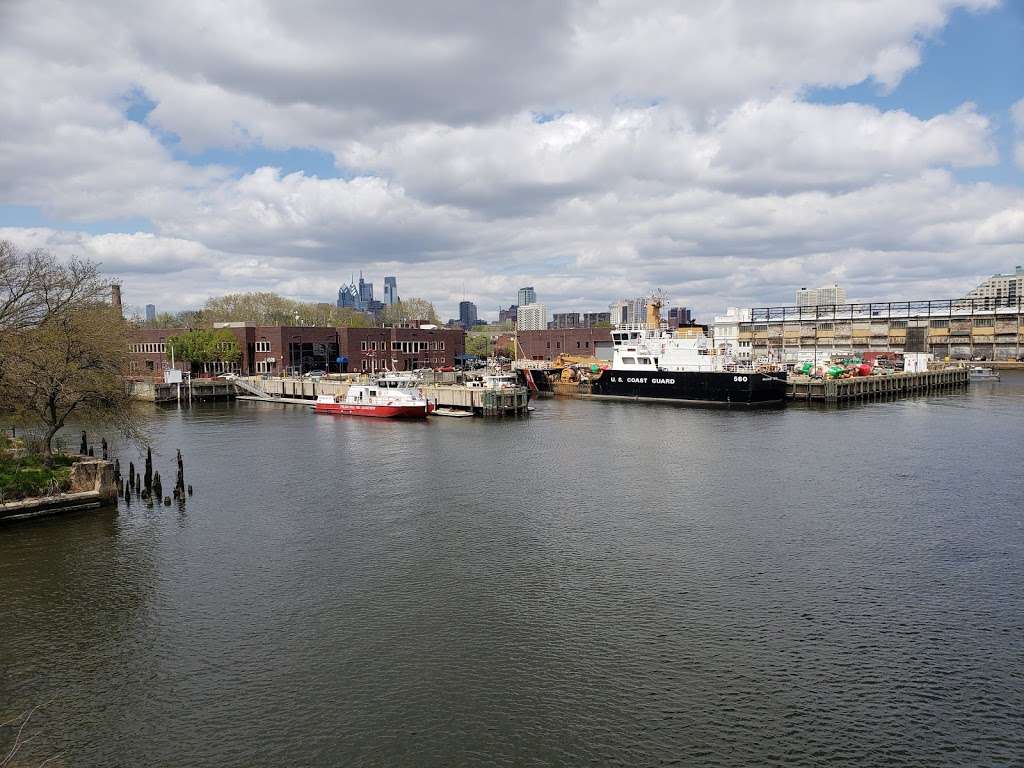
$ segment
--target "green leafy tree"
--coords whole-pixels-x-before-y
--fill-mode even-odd
[[[166,344],[166,356],[170,359],[190,362],[194,367],[218,361],[236,363],[241,359],[241,351],[234,334],[226,329],[196,329],[168,338]]]
[[[465,350],[466,354],[473,355],[483,358],[490,356],[493,346],[490,333],[468,333],[465,339]]]

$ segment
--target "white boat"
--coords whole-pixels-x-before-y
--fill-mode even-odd
[[[485,374],[479,379],[466,382],[468,387],[479,388],[494,390],[511,389],[519,387],[516,372],[494,372]]]
[[[999,373],[990,368],[979,366],[974,366],[969,369],[969,380],[974,381],[1000,381],[1000,377]]]

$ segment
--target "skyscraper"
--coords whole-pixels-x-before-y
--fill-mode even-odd
[[[145,307],[145,317],[147,322],[151,322],[155,321],[156,313],[156,308],[154,304],[147,304]]]
[[[461,301],[459,305],[459,321],[463,328],[467,330],[477,323],[478,318],[476,305],[472,302],[468,301]]]
[[[359,298],[364,309],[371,302],[374,300],[373,291],[373,284],[364,281],[362,274],[361,272],[358,283]]]
[[[536,293],[533,287],[524,287],[519,289],[517,305],[520,307],[536,303]]]
[[[397,291],[397,278],[394,276],[386,276],[384,279],[384,292],[383,303],[386,305],[392,305],[399,302],[399,299]]]

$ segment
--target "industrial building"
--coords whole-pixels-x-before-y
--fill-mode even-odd
[[[1012,302],[1005,297],[997,307],[990,298],[835,304],[729,309],[726,314],[715,318],[713,332],[716,347],[727,350],[741,360],[775,360],[785,362],[811,360],[836,354],[858,354],[868,350],[904,351],[908,328],[924,328],[926,349],[938,358],[1003,360],[1020,359],[1024,342],[1024,305],[1018,293]]]

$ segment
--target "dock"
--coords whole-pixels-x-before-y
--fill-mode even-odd
[[[176,384],[148,381],[130,381],[132,399],[161,404],[181,401],[185,402],[189,401],[230,400],[236,398],[237,390],[232,381],[213,379],[198,379],[188,383]]]
[[[890,398],[944,391],[965,387],[969,384],[969,372],[965,367],[916,373],[897,373],[840,379],[813,379],[801,376],[789,376],[787,396],[789,400],[834,403],[851,401]]]
[[[481,416],[499,416],[524,414],[528,412],[528,389],[524,387],[501,389],[492,389],[445,383],[425,383],[420,385],[426,399],[434,403],[437,408],[449,411],[458,411]],[[322,379],[316,380],[288,378],[263,379],[258,377],[243,377],[230,382],[238,388],[242,399],[254,401],[312,405],[319,395],[344,396],[350,387],[350,382]]]

